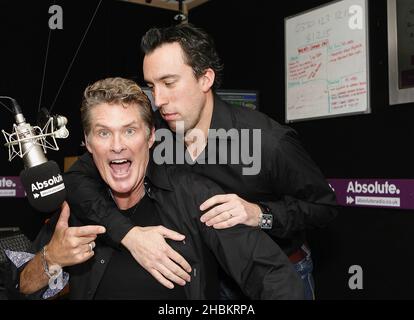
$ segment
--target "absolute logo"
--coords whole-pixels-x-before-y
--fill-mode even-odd
[[[347,193],[362,194],[388,194],[392,195],[396,194],[400,194],[400,191],[395,184],[391,183],[388,182],[390,181],[386,181],[382,183],[376,181],[372,183],[360,183],[357,181],[350,181],[347,188]]]
[[[17,185],[13,182],[14,181],[5,177],[4,176],[1,180],[0,178],[0,188],[15,188],[16,186]]]
[[[31,183],[31,191],[39,191],[46,188],[50,187],[63,182],[63,179],[61,175],[60,174],[57,176],[52,176],[52,178],[51,178],[42,182]]]
[[[350,179],[328,179],[328,182],[334,190],[338,204],[345,206],[354,206],[375,207],[403,209],[414,209],[414,194],[412,190],[414,190],[414,179],[397,179],[387,178],[383,179],[379,178],[368,179],[360,178],[354,178]]]
[[[5,197],[20,198],[24,198],[25,194],[24,189],[18,176],[0,176],[0,197],[7,198]]]

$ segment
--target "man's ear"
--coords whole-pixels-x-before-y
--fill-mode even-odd
[[[152,129],[147,128],[148,131],[149,129],[149,135],[148,140],[149,150],[152,147],[155,141],[155,127],[150,128]]]
[[[215,77],[215,73],[213,69],[209,68],[207,69],[206,69],[204,73],[200,78],[200,82],[202,91],[205,92],[209,91],[212,87],[214,83]]]
[[[91,154],[92,152],[92,150],[90,145],[88,141],[88,137],[86,133],[84,131],[84,137],[85,145],[87,149]]]

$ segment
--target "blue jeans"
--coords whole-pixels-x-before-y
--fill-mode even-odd
[[[315,300],[315,287],[314,280],[312,275],[313,269],[313,264],[311,256],[310,250],[304,246],[302,246],[302,250],[306,252],[306,257],[300,261],[295,264],[294,265],[295,269],[298,273],[303,281],[305,293],[305,300]]]

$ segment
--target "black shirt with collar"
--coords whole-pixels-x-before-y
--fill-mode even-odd
[[[120,248],[113,251],[112,255],[108,261],[106,269],[97,288],[94,298],[98,300],[113,300],[117,299],[128,300],[180,300],[186,298],[184,288],[179,285],[175,285],[173,289],[166,288],[161,284],[147,271],[139,264],[136,261],[129,251],[121,245]],[[127,210],[121,210],[121,214],[130,219],[133,224],[138,226],[145,227],[162,225],[160,215],[153,202],[146,193],[143,198],[134,206]]]
[[[189,171],[203,176],[215,182],[227,193],[233,193],[250,202],[263,204],[270,208],[274,217],[273,227],[269,230],[265,230],[281,247],[288,256],[299,248],[305,241],[305,230],[309,228],[323,227],[327,224],[337,215],[336,198],[334,193],[321,172],[297,139],[297,134],[292,128],[281,125],[262,113],[246,108],[230,106],[215,95],[214,106],[210,128],[210,135],[212,130],[224,130],[230,133],[225,142],[223,138],[209,138],[205,149],[195,161],[186,161],[181,165]],[[259,156],[254,160],[261,165],[258,173],[251,175],[245,174],[247,169],[253,165],[247,161],[243,161],[242,153],[252,156],[254,146],[260,146]],[[240,146],[236,164],[231,157],[231,144]],[[157,111],[156,116],[157,127],[168,128],[167,124]],[[260,144],[255,140],[253,130],[260,130]],[[215,151],[220,149],[220,144],[227,145],[227,152],[221,153]],[[209,148],[210,144],[215,144],[215,148]],[[241,140],[248,137],[248,142]],[[192,159],[187,156],[187,160]]]

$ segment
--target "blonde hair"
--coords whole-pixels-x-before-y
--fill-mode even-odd
[[[128,79],[117,77],[99,80],[86,88],[84,92],[81,108],[81,119],[83,128],[86,135],[90,134],[91,128],[91,109],[95,106],[103,103],[112,104],[132,105],[137,107],[143,120],[147,127],[147,135],[149,138],[151,130],[154,126],[153,114],[150,101],[146,95],[138,85],[133,81]]]

